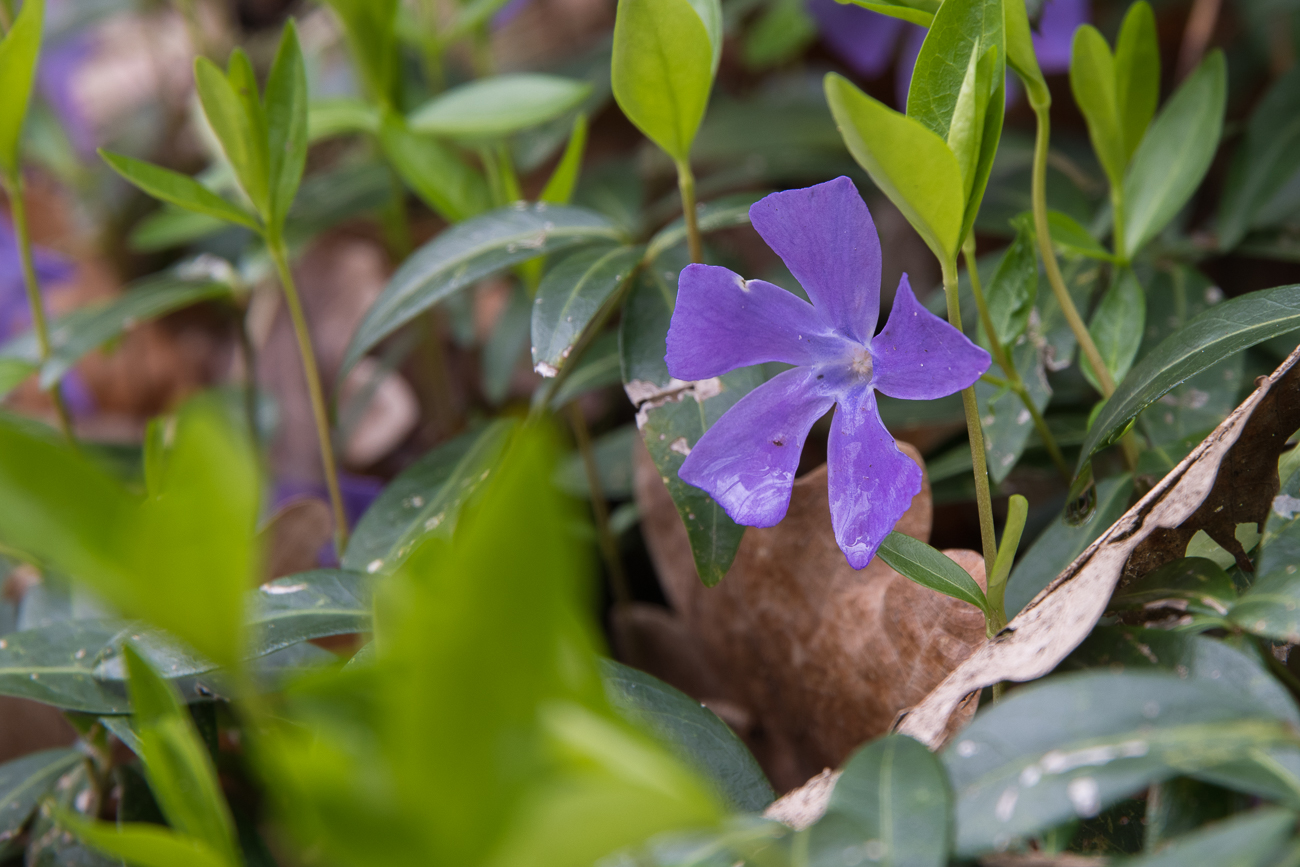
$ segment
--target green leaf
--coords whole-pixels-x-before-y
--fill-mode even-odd
[[[984,593],[967,572],[941,552],[921,541],[897,532],[891,532],[880,545],[877,555],[893,569],[917,584],[971,604],[983,612],[987,612],[988,604]]]
[[[285,25],[266,88],[265,97],[269,157],[270,223],[282,227],[300,185],[305,167],[308,142],[307,83],[302,55],[294,22],[291,18]]]
[[[1008,388],[999,388],[981,380],[975,384],[976,395],[983,427],[989,475],[999,485],[1010,473],[1023,453],[1035,428],[1030,415],[1021,397]],[[1034,405],[1041,414],[1045,410],[1052,395],[1038,348],[1032,341],[1026,339],[1013,346],[1009,352],[1011,362],[1016,367]],[[969,471],[970,463],[968,457],[964,471]]]
[[[506,304],[483,345],[480,354],[481,385],[484,397],[492,406],[498,406],[504,402],[509,394],[511,383],[521,357],[527,349],[533,305],[527,291],[520,282],[511,287]]]
[[[527,260],[600,241],[622,241],[622,232],[605,217],[579,207],[517,204],[485,214],[452,227],[421,247],[403,263],[370,309],[349,344],[339,376],[344,376],[366,352],[411,320],[455,292],[490,275]]]
[[[16,176],[20,168],[21,156],[20,152],[22,129],[31,95],[41,43],[45,0],[25,0],[8,32],[0,43],[0,86],[4,90],[5,98],[0,109],[0,168],[10,177]]]
[[[711,61],[711,75],[716,76],[722,54],[724,38],[724,16],[720,0],[689,0],[692,7],[703,23],[708,35],[712,52]]]
[[[1094,238],[1091,233],[1071,217],[1059,211],[1049,210],[1048,215],[1049,229],[1053,245],[1067,255],[1078,256],[1104,261],[1115,262],[1115,257]]]
[[[1273,640],[1293,642],[1300,639],[1300,557],[1300,471],[1284,482],[1277,496],[1273,499],[1260,544],[1257,566],[1259,577],[1232,608],[1228,619],[1244,630]]]
[[[1005,17],[1004,25],[1007,50],[1007,63],[1017,74],[1025,86],[1031,107],[1042,108],[1050,106],[1051,96],[1037,59],[1025,4],[1007,1],[1004,5]]]
[[[1121,382],[1133,364],[1145,329],[1146,313],[1145,294],[1132,270],[1124,268],[1115,277],[1095,312],[1089,325],[1089,331],[1114,382]],[[1102,391],[1099,381],[1088,359],[1083,357],[1080,365],[1081,371],[1098,392]]]
[[[842,76],[830,72],[824,82],[826,97],[849,151],[877,185],[900,210],[941,262],[954,260],[960,247],[964,207],[962,176],[958,161],[943,139],[917,120],[899,113],[864,93]]]
[[[1215,615],[1225,614],[1236,598],[1236,590],[1231,578],[1214,562],[1205,558],[1191,557],[1172,561],[1141,577],[1115,595],[1111,602],[1112,608],[1124,610],[1139,610],[1167,603],[1172,607],[1198,614]]]
[[[918,121],[947,142],[963,168],[963,176],[969,180],[979,151],[983,119],[989,96],[1001,78],[997,73],[1005,59],[1002,0],[947,0],[937,11],[915,63],[907,99],[907,116]],[[977,67],[991,50],[996,66],[983,76],[977,76]]]
[[[762,195],[743,193],[724,197],[705,203],[698,204],[696,210],[697,223],[701,234],[749,224],[749,209]],[[679,217],[654,234],[647,246],[645,258],[647,262],[655,262],[668,250],[686,242],[687,232],[684,217]]]
[[[598,334],[581,354],[576,365],[553,395],[550,404],[552,411],[557,411],[571,400],[589,392],[622,384],[621,355],[619,348],[619,332],[607,331]]]
[[[506,418],[442,444],[405,470],[389,483],[358,523],[342,559],[343,568],[366,573],[391,572],[401,564],[415,546],[427,537],[451,538],[464,505],[489,478],[516,430],[516,423]]]
[[[537,200],[551,204],[565,205],[569,204],[578,181],[586,146],[588,131],[587,115],[579,113],[575,118],[572,130],[568,142],[560,159]]]
[[[771,0],[744,33],[743,56],[745,66],[752,70],[760,71],[784,64],[801,55],[817,37],[817,24],[800,0]]]
[[[236,176],[241,187],[263,220],[269,215],[268,155],[265,134],[265,120],[257,95],[256,82],[246,55],[237,47],[230,57],[231,79],[205,57],[197,58],[195,64],[195,82],[204,114]]]
[[[926,747],[905,735],[892,734],[865,745],[850,757],[833,789],[825,814],[810,830],[808,863],[814,867],[830,867],[847,863],[854,853],[866,852],[866,859],[898,867],[942,867],[947,864],[951,833],[952,798],[943,764]]]
[[[397,105],[400,88],[399,69],[401,54],[396,39],[395,26],[400,0],[325,0],[341,21],[356,65],[359,69],[371,98],[382,105],[390,107]]]
[[[674,160],[685,161],[704,115],[713,81],[715,51],[708,27],[689,0],[619,0],[615,25],[610,79],[615,100],[628,119]]]
[[[591,87],[588,83],[556,76],[531,73],[498,75],[457,86],[439,95],[410,114],[408,120],[410,129],[419,134],[472,139],[497,139],[544,123],[562,115],[579,105],[589,94]]]
[[[1124,861],[1126,867],[1221,867],[1264,867],[1280,863],[1276,860],[1293,831],[1297,818],[1296,812],[1274,807],[1262,807],[1206,826],[1194,832],[1180,836],[1155,853]]]
[[[1232,249],[1258,221],[1259,217],[1269,203],[1277,198],[1280,189],[1300,168],[1300,68],[1293,68],[1276,80],[1250,116],[1243,141],[1238,146],[1231,165],[1218,215],[1219,246],[1225,250]]]
[[[1291,567],[1290,575],[1300,570],[1300,469],[1283,481],[1278,494],[1274,499],[1259,542],[1259,555],[1256,563],[1258,574],[1265,575],[1278,571],[1286,571]]]
[[[308,108],[308,143],[314,143],[324,139],[342,135],[358,133],[378,134],[380,127],[380,112],[373,106],[359,99],[348,96],[313,101]]]
[[[989,336],[1003,346],[1011,347],[1026,329],[1037,297],[1038,279],[1038,262],[1034,239],[1030,232],[1020,231],[1003,256],[997,270],[986,291],[986,302],[995,333]]]
[[[88,758],[80,750],[69,748],[55,748],[37,752],[0,764],[0,854],[11,854],[10,844],[19,834],[40,803],[64,774]]]
[[[239,206],[226,200],[189,177],[165,168],[132,158],[102,150],[98,152],[110,166],[127,180],[148,194],[160,200],[193,212],[213,217],[257,231],[261,229],[255,217]]]
[[[1226,66],[1222,52],[1215,50],[1210,53],[1178,89],[1158,115],[1138,147],[1124,179],[1124,224],[1125,248],[1131,258],[1165,227],[1193,195],[1213,160],[1221,136],[1226,96]]]
[[[1140,360],[1118,386],[1091,426],[1079,459],[1078,472],[1082,469],[1093,453],[1125,428],[1130,420],[1180,383],[1231,354],[1300,327],[1300,284],[1263,290],[1225,301],[1195,317]]]
[[[593,323],[603,321],[640,264],[644,248],[632,246],[600,246],[581,249],[568,255],[549,270],[539,285],[532,311],[532,359],[534,367],[545,376],[555,376]]]
[[[491,207],[491,199],[486,181],[481,173],[465,164],[452,148],[434,139],[417,135],[406,128],[399,116],[389,114],[379,126],[380,140],[386,157],[408,186],[431,208],[449,222],[459,222],[481,214]]]
[[[762,770],[746,746],[726,724],[703,705],[669,685],[645,673],[610,659],[601,659],[602,679],[610,702],[623,717],[651,732],[681,760],[712,781],[734,810],[745,812],[760,812],[774,800],[775,795]]]
[[[1123,153],[1125,164],[1133,157],[1155,113],[1159,97],[1160,71],[1159,47],[1154,13],[1146,0],[1140,0],[1130,6],[1124,18],[1117,41],[1114,59],[1117,117],[1123,144]]]
[[[852,4],[925,27],[930,26],[941,4],[941,0],[852,0]]]
[[[1105,39],[1097,29],[1090,25],[1082,25],[1075,33],[1071,51],[1070,82],[1075,101],[1085,118],[1093,148],[1114,189],[1122,185],[1128,162],[1118,100],[1118,92],[1114,58]]]
[[[138,867],[175,867],[181,863],[190,867],[237,867],[240,861],[228,860],[201,840],[177,832],[165,827],[148,823],[115,823],[82,819],[67,811],[58,813],[58,823],[92,847]]]
[[[1017,691],[977,717],[942,754],[956,797],[956,854],[966,859],[1077,818],[1090,818],[1117,801],[1159,781],[1294,742],[1289,725],[1266,703],[1248,698],[1237,686],[1212,679],[1140,672],[1091,672],[1057,677]]]
[[[633,468],[632,464],[635,441],[638,435],[635,425],[627,424],[592,439],[591,448],[600,488],[609,500],[630,500],[633,495]],[[583,455],[576,451],[569,454],[557,469],[555,480],[557,487],[574,497],[589,499],[591,495],[591,486]]]

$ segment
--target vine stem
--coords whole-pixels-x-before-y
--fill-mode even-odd
[[[571,425],[588,480],[593,514],[595,521],[599,546],[608,574],[611,591],[617,608],[625,608],[631,601],[631,594],[627,579],[618,556],[617,543],[610,528],[608,504],[601,486],[598,468],[586,419],[577,401],[571,401],[568,405]]]
[[[267,245],[277,270],[290,314],[302,362],[319,443],[324,471],[336,528],[336,548],[340,555],[346,548],[349,534],[347,520],[341,496],[326,404],[308,325],[288,262],[287,252],[282,237],[267,237]]]
[[[678,159],[676,163],[679,187],[687,233],[690,258],[693,263],[703,263],[702,239],[698,223],[696,208],[695,181],[688,159]]]
[[[985,449],[974,386],[962,390],[962,399],[971,451],[978,512],[986,576],[992,576],[997,554],[997,548]],[[960,331],[962,326],[958,295],[957,263],[954,257],[942,262],[942,271],[949,321]]]
[[[1048,281],[1059,305],[1081,349],[1096,373],[1104,397],[1109,398],[1115,389],[1115,385],[1088,330],[1067,289],[1053,249],[1048,221],[1046,197],[1046,175],[1050,134],[1049,105],[1034,105],[1037,123],[1032,176],[1032,207],[1036,234]]]
[[[38,346],[40,366],[43,369],[50,356],[50,344],[48,326],[38,279],[35,268],[21,174],[15,171],[5,179],[4,186],[9,199],[12,218],[19,248],[21,266],[28,303]],[[62,432],[69,442],[76,443],[69,412],[62,396],[60,385],[57,381],[48,390],[53,402]]]
[[[1018,395],[1028,412],[1048,454],[1067,484],[1071,481],[1072,475],[1056,442],[1041,413],[1033,401],[1017,369],[997,338],[986,302],[984,298],[976,261],[976,250],[973,232],[963,245],[963,253],[970,278],[972,291],[983,327],[988,336],[994,359],[1007,376],[1006,385]]]

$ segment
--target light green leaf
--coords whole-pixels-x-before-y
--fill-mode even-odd
[[[553,204],[565,205],[569,203],[576,187],[581,168],[587,140],[588,126],[586,114],[579,113],[575,119],[568,143],[560,159],[537,200]]]
[[[1218,215],[1219,246],[1225,250],[1232,249],[1257,222],[1265,207],[1277,198],[1282,187],[1300,168],[1300,67],[1295,67],[1276,80],[1250,116],[1243,141],[1237,147],[1228,176]]]
[[[400,51],[396,41],[395,26],[400,0],[325,0],[343,24],[351,51],[372,99],[384,106],[392,107],[398,103]]]
[[[1121,187],[1128,162],[1118,100],[1118,93],[1114,58],[1105,39],[1097,29],[1090,25],[1083,25],[1075,33],[1072,47],[1070,71],[1071,90],[1087,124],[1094,151],[1114,188]]]
[[[686,160],[706,108],[713,81],[714,49],[708,28],[689,0],[619,0],[615,27],[610,79],[615,100],[630,121],[674,160]]]
[[[1131,367],[1140,345],[1145,328],[1146,314],[1145,294],[1132,269],[1124,268],[1115,277],[1095,312],[1089,325],[1089,331],[1114,382],[1121,382]],[[1101,386],[1089,361],[1085,356],[1081,361],[1081,372],[1100,393]]]
[[[58,823],[94,848],[137,867],[176,867],[181,864],[190,867],[238,867],[239,861],[228,861],[201,840],[181,834],[163,826],[147,823],[115,823],[82,819],[67,811],[58,813]]]
[[[944,554],[921,541],[897,532],[891,532],[880,545],[877,555],[893,569],[914,582],[935,591],[972,604],[983,612],[987,611],[988,605],[984,592],[967,572]]]
[[[1025,86],[1031,107],[1042,108],[1050,106],[1051,96],[1037,59],[1025,4],[1018,2],[1004,2],[1005,18],[1004,24],[1007,49],[1007,63],[1017,74]]]
[[[207,215],[257,231],[261,228],[255,217],[239,206],[226,200],[189,177],[174,171],[126,156],[102,150],[98,152],[110,166],[127,180],[155,198],[193,212]]]
[[[1154,13],[1146,0],[1140,0],[1130,6],[1124,18],[1116,46],[1114,59],[1117,117],[1122,139],[1125,164],[1133,157],[1156,111],[1160,86],[1160,55]]]
[[[900,210],[942,263],[954,260],[960,247],[964,207],[961,171],[956,158],[942,138],[918,121],[897,112],[864,93],[842,76],[831,72],[824,80],[826,97],[849,151],[879,187]]]
[[[20,150],[22,129],[31,95],[41,43],[45,0],[25,0],[8,32],[0,43],[0,86],[6,96],[0,106],[0,168],[10,177],[16,176],[20,167],[21,157]]]
[[[1071,217],[1059,211],[1049,210],[1048,215],[1049,229],[1053,245],[1067,255],[1080,256],[1105,261],[1115,262],[1115,257],[1094,238],[1091,233]]]
[[[592,325],[603,321],[640,264],[643,248],[631,246],[602,246],[584,248],[568,255],[549,270],[538,287],[531,318],[532,358],[534,367],[547,376],[555,376]]]
[[[233,169],[241,187],[263,219],[269,214],[268,159],[265,135],[265,122],[257,95],[256,82],[247,58],[239,48],[231,54],[230,69],[244,88],[252,87],[252,93],[240,93],[230,79],[214,64],[205,57],[198,57],[195,63],[195,82],[205,116]]]
[[[453,293],[485,277],[533,258],[601,241],[622,241],[622,233],[609,220],[589,210],[568,206],[528,205],[522,203],[499,209],[453,226],[420,248],[403,263],[369,311],[350,342],[339,376],[343,377],[362,356],[394,331]]]
[[[1193,195],[1213,160],[1222,131],[1227,85],[1226,66],[1222,51],[1211,52],[1177,90],[1156,118],[1139,145],[1124,180],[1125,248],[1131,258],[1166,226]]]
[[[307,84],[303,60],[294,22],[291,18],[285,25],[265,92],[269,162],[270,224],[282,227],[300,185],[305,167],[308,141]]]
[[[360,99],[348,97],[339,97],[312,102],[308,109],[308,142],[313,143],[331,137],[354,133],[378,134],[380,125],[380,112],[374,107]]]
[[[724,38],[724,18],[720,0],[689,0],[690,4],[703,23],[707,32],[712,50],[711,75],[716,76],[722,53]]]
[[[500,75],[478,80],[452,88],[412,112],[408,119],[409,128],[416,133],[459,138],[499,138],[549,121],[576,107],[590,92],[591,86],[587,83],[551,75],[530,73]]]
[[[383,120],[379,128],[381,145],[388,160],[409,187],[431,208],[449,222],[459,222],[481,214],[490,208],[491,200],[486,180],[478,171],[465,164],[450,146],[431,138],[419,136],[407,129],[399,116],[389,115]]]

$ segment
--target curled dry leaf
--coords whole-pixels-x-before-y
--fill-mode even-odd
[[[712,669],[714,695],[693,694],[701,700],[719,698],[749,711],[754,724],[746,739],[778,791],[790,789],[827,767],[836,767],[861,743],[886,731],[900,711],[917,702],[983,640],[984,616],[974,607],[916,585],[876,559],[862,571],[852,570],[835,542],[830,519],[825,466],[796,480],[787,517],[774,528],[748,528],[731,571],[716,588],[704,588],[696,574],[687,536],[663,483],[644,448],[638,444],[636,491],[645,537],[665,590],[703,666]],[[933,516],[928,481],[895,529],[925,541],[929,536]],[[982,559],[973,551],[948,551],[982,585]],[[656,671],[671,682],[680,664]],[[701,687],[679,677],[676,685],[688,692]],[[901,446],[920,465],[921,457],[908,445]]]
[[[1290,435],[1300,427],[1300,347],[1272,375],[1262,380],[1256,390],[1199,446],[1023,609],[1001,632],[978,649],[902,719],[897,729],[937,749],[959,704],[969,693],[1002,681],[1028,681],[1047,674],[1090,633],[1123,576],[1139,569],[1144,572],[1182,555],[1187,541],[1201,528],[1219,541],[1226,526],[1262,520],[1278,488],[1277,461]]]

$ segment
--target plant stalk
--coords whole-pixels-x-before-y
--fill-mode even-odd
[[[596,526],[599,547],[608,573],[610,586],[615,605],[620,608],[626,607],[632,600],[629,586],[618,555],[617,544],[610,528],[608,506],[601,485],[598,468],[586,420],[577,401],[568,404],[571,424],[588,480],[593,514]]]
[[[962,399],[971,451],[986,577],[992,575],[997,553],[996,537],[992,512],[991,495],[986,459],[986,454],[974,385],[962,390]],[[960,332],[962,323],[958,297],[957,265],[955,258],[942,263],[943,281],[949,320]]]
[[[31,239],[26,211],[21,173],[15,172],[3,182],[9,200],[29,308],[38,347],[40,365],[42,372],[50,354],[49,330],[38,278],[35,270]],[[70,415],[62,396],[60,385],[57,381],[48,390],[55,408],[61,430],[68,441],[76,444]]]
[[[702,239],[699,227],[696,209],[695,180],[688,160],[682,159],[676,161],[679,187],[687,232],[690,259],[694,263],[703,263]]]
[[[302,362],[319,443],[324,471],[336,528],[335,536],[336,550],[341,556],[347,545],[349,532],[339,484],[327,409],[308,325],[288,262],[287,252],[282,237],[267,237],[267,245],[277,270],[290,314]]]
[[[1083,353],[1093,367],[1106,398],[1113,394],[1115,386],[1095,344],[1067,289],[1053,249],[1047,215],[1046,190],[1046,176],[1050,130],[1049,108],[1045,105],[1034,105],[1037,122],[1032,179],[1032,203],[1035,231],[1050,286]]]
[[[963,251],[974,297],[982,325],[989,338],[989,343],[995,360],[1007,377],[1006,385],[1018,395],[1028,412],[1049,456],[1068,485],[1072,474],[1043,416],[1036,406],[1014,364],[996,337],[991,317],[983,295],[976,262],[974,236],[972,232],[963,245]]]

